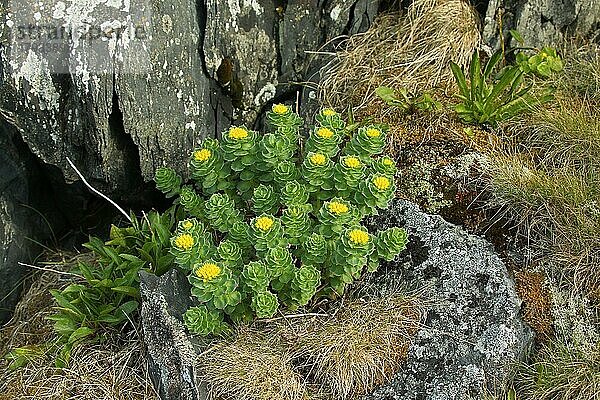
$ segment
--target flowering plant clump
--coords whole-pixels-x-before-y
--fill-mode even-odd
[[[316,296],[341,296],[348,285],[365,273],[376,270],[381,260],[391,260],[405,248],[407,236],[403,229],[394,227],[373,235],[361,223],[364,218],[386,208],[394,195],[396,167],[393,160],[381,154],[385,146],[386,130],[384,126],[372,125],[348,130],[344,121],[336,111],[327,107],[316,116],[317,123],[303,142],[299,130],[303,120],[286,105],[276,104],[266,117],[271,131],[263,135],[243,127],[232,127],[222,134],[222,140],[206,139],[190,155],[189,168],[192,181],[186,185],[172,168],[159,168],[155,178],[157,188],[174,199],[184,219],[179,221],[171,239],[171,253],[176,264],[188,274],[193,294],[200,304],[186,311],[184,319],[189,331],[202,335],[218,334],[228,329],[230,323],[273,317],[281,307],[292,310],[308,304]]]

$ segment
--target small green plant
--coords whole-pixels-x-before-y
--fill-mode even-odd
[[[193,153],[189,163],[192,184],[182,184],[182,180],[170,167],[157,170],[155,179],[158,188],[183,206],[187,215],[178,222],[171,240],[171,250],[176,264],[189,274],[193,294],[201,304],[187,311],[184,318],[189,330],[200,335],[218,334],[229,329],[229,323],[271,317],[283,306],[292,310],[306,305],[316,296],[343,294],[345,287],[367,271],[376,271],[380,260],[391,260],[404,249],[408,237],[403,229],[393,227],[374,236],[360,223],[365,217],[387,207],[395,192],[394,178],[396,167],[393,160],[381,155],[385,146],[386,128],[376,125],[357,127],[349,138],[347,126],[338,113],[331,109],[322,110],[316,117],[317,124],[302,144],[299,129],[303,121],[284,104],[276,104],[267,116],[272,132],[262,135],[243,127],[233,127],[223,133],[221,141],[206,138]]]
[[[397,95],[395,90],[385,86],[381,86],[376,89],[376,94],[390,106],[397,107],[406,113],[412,113],[417,110],[426,111],[431,111],[441,109],[441,103],[433,98],[430,94],[426,92],[419,96],[416,96],[408,92],[405,88],[401,88],[398,92],[400,96]]]
[[[81,277],[81,282],[71,284],[62,290],[50,290],[57,304],[56,314],[47,317],[54,322],[54,329],[59,337],[60,351],[56,366],[63,367],[68,363],[73,347],[85,340],[91,340],[100,330],[121,325],[127,321],[139,305],[139,289],[138,272],[143,269],[160,275],[170,269],[173,263],[174,257],[170,252],[170,241],[175,209],[173,208],[163,215],[152,211],[139,220],[132,214],[132,226],[125,228],[111,227],[110,240],[106,243],[98,238],[92,237],[84,246],[93,252],[96,259],[94,263],[81,262],[70,272]]]
[[[549,78],[554,73],[562,71],[563,65],[561,58],[559,57],[555,48],[549,47],[545,47],[530,56],[523,52],[516,53],[516,63],[524,74],[532,73],[541,78]]]

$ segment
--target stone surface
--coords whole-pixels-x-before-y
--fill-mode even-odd
[[[447,400],[481,399],[486,385],[491,389],[506,379],[514,363],[526,353],[533,337],[530,329],[523,324],[520,315],[520,302],[506,268],[490,243],[483,239],[466,233],[462,228],[446,222],[440,217],[422,213],[414,203],[397,200],[385,212],[369,221],[372,229],[385,229],[392,226],[405,226],[409,234],[408,250],[398,260],[385,265],[373,279],[383,293],[394,290],[398,287],[423,288],[425,297],[432,301],[424,327],[419,331],[415,342],[409,351],[408,361],[391,382],[378,389],[364,399]]]
[[[190,297],[190,286],[185,276],[174,270],[160,277],[140,271],[140,289],[142,297],[142,319],[144,338],[148,353],[149,372],[155,386],[158,390],[162,400],[206,400],[206,394],[197,382],[194,370],[195,361],[197,356],[192,344],[187,336],[182,319],[182,315],[192,304]]]
[[[540,47],[546,45],[559,43],[561,39],[577,35],[593,39],[600,33],[600,3],[596,0],[529,0],[508,2],[501,0],[490,0],[487,9],[485,16],[483,35],[485,41],[489,43],[495,48],[499,48],[498,33],[498,21],[501,16],[504,36],[508,38],[510,29],[515,29],[522,34],[527,46]],[[510,44],[516,47],[517,43]]]

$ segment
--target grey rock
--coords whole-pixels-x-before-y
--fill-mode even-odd
[[[147,347],[150,376],[160,395],[162,400],[203,400],[207,397],[202,385],[197,380],[194,367],[196,363],[197,356],[194,346],[188,337],[182,319],[182,315],[192,304],[190,297],[190,286],[185,277],[176,270],[172,270],[161,277],[144,272],[140,272],[140,290],[142,298],[142,318],[144,341]]]
[[[467,234],[462,228],[446,222],[440,217],[423,213],[412,203],[395,199],[387,210],[371,220],[369,224],[374,230],[403,225],[409,234],[408,250],[399,259],[384,266],[372,280],[383,293],[394,291],[399,287],[424,288],[424,296],[432,302],[424,326],[418,333],[409,353],[407,362],[392,380],[363,399],[447,400],[482,399],[485,388],[492,389],[506,380],[514,363],[526,354],[532,340],[532,333],[522,320],[520,314],[520,303],[506,267],[489,242],[479,237]]]
[[[600,3],[596,0],[529,0],[514,2],[506,2],[502,0],[490,0],[485,17],[483,35],[484,40],[499,49],[498,21],[501,14],[504,37],[509,38],[509,29],[515,29],[521,33],[527,45],[538,47],[560,43],[562,39],[577,35],[581,37],[595,38],[600,32],[599,26],[600,20]],[[512,47],[518,44],[512,42]]]

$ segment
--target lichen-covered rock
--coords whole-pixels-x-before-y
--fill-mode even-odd
[[[204,400],[208,397],[196,377],[194,367],[196,365],[197,355],[192,344],[189,339],[182,320],[182,315],[191,305],[190,292],[191,288],[185,277],[176,270],[172,270],[161,278],[145,272],[140,272],[140,290],[142,298],[142,318],[144,341],[147,347],[150,377],[163,400]]]
[[[562,39],[577,35],[581,37],[587,37],[592,38],[599,33],[600,13],[600,3],[596,0],[529,0],[513,2],[508,2],[501,0],[490,0],[485,17],[483,36],[485,41],[495,47],[499,47],[498,23],[501,19],[505,38],[509,37],[509,30],[514,29],[521,33],[528,46],[535,46],[539,47],[559,43]]]
[[[424,288],[424,296],[431,301],[426,321],[409,351],[408,360],[391,382],[381,387],[364,399],[447,400],[482,399],[486,386],[490,389],[506,380],[515,362],[525,355],[533,335],[520,318],[520,301],[504,264],[487,240],[466,233],[463,229],[446,222],[440,217],[422,213],[414,203],[395,200],[388,209],[369,222],[373,229],[383,229],[393,226],[404,226],[409,234],[409,246],[403,257],[382,267],[373,280],[383,293],[395,290],[399,287]]]

